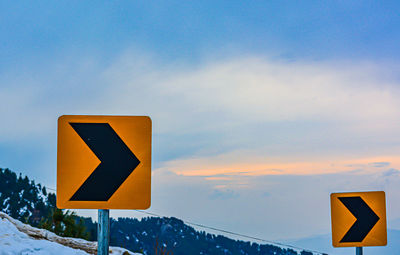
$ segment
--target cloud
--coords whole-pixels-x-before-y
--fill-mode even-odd
[[[356,158],[342,157],[338,158],[332,157],[328,159],[320,159],[311,157],[300,160],[282,157],[280,158],[256,157],[250,152],[246,153],[242,151],[239,153],[235,152],[215,156],[201,157],[174,160],[165,162],[159,169],[167,169],[183,176],[202,176],[209,180],[228,180],[232,176],[250,176],[273,175],[307,175],[320,174],[345,173],[350,172],[354,174],[376,173],[388,168],[390,166],[400,166],[400,158],[396,156],[385,156],[370,158]],[[381,162],[377,165],[377,160],[385,160],[385,164]]]
[[[400,170],[392,168],[391,168],[387,170],[382,173],[383,176],[386,177],[394,176],[398,176],[400,172]]]
[[[369,164],[372,165],[374,167],[380,168],[383,167],[388,167],[390,164],[390,162],[374,162]]]
[[[107,107],[95,106],[97,110],[102,109],[106,113],[119,112],[126,113],[141,112],[152,115],[155,134],[160,134],[168,145],[181,155],[162,157],[170,161],[170,169],[180,166],[172,166],[172,162],[183,160],[195,162],[202,158],[206,161],[219,157],[228,158],[236,163],[227,163],[223,166],[209,166],[210,169],[224,167],[235,172],[248,170],[238,165],[239,161],[247,165],[255,158],[278,158],[276,166],[263,166],[264,162],[257,167],[256,171],[273,172],[283,171],[278,162],[286,161],[289,156],[298,164],[301,158],[306,158],[309,162],[326,160],[330,158],[346,158],[348,154],[355,159],[385,155],[389,157],[399,149],[396,145],[399,127],[398,118],[400,117],[398,80],[394,77],[387,74],[388,69],[397,69],[395,65],[380,66],[376,64],[357,62],[286,62],[254,57],[231,59],[204,63],[197,66],[188,66],[178,65],[155,67],[150,61],[143,65],[132,64],[134,58],[128,55],[115,62],[105,73],[105,80],[118,84],[108,91]]]
[[[178,132],[190,126],[192,132],[200,130],[211,130],[239,124],[291,121],[313,121],[352,125],[356,128],[363,124],[369,123],[368,129],[391,129],[396,127],[384,125],[400,116],[398,97],[400,92],[396,87],[398,81],[387,77],[385,69],[393,69],[397,66],[382,66],[366,63],[304,62],[299,61],[289,62],[253,57],[232,58],[227,60],[208,62],[195,66],[181,64],[167,65],[158,62],[142,54],[134,53],[125,54],[111,62],[107,67],[94,64],[95,59],[83,59],[75,62],[58,63],[55,67],[47,66],[42,67],[50,70],[31,70],[39,73],[34,76],[2,81],[1,100],[14,107],[13,111],[32,110],[43,110],[44,106],[55,106],[59,111],[68,110],[90,112],[123,113],[143,112],[150,113],[163,121],[159,131]],[[17,82],[22,84],[13,86]]]
[[[328,233],[330,229],[330,193],[337,192],[378,191],[382,190],[386,192],[388,220],[400,217],[400,206],[397,202],[400,198],[399,186],[400,178],[393,176],[388,183],[381,172],[339,173],[307,175],[276,175],[254,176],[232,176],[230,181],[222,179],[208,180],[201,176],[180,176],[167,171],[157,171],[153,173],[152,202],[151,212],[178,217],[187,220],[264,238],[274,240],[281,238],[297,238],[319,233]],[[126,217],[134,213],[129,211],[117,210],[113,214]],[[244,182],[248,183],[245,188],[239,184]]]
[[[224,187],[220,187],[218,188],[213,190],[211,194],[209,196],[210,199],[223,199],[223,200],[236,198],[240,195],[239,194],[232,190],[228,189],[224,189]]]
[[[166,169],[182,174],[214,175],[219,174],[239,174],[246,175],[328,173],[349,170],[343,164],[348,161],[361,160],[365,165],[375,158],[393,163],[398,161],[395,156],[399,151],[400,133],[399,82],[393,71],[398,69],[396,65],[387,63],[307,61],[285,61],[252,56],[207,61],[195,64],[179,63],[163,63],[145,54],[127,52],[105,64],[98,64],[95,57],[75,56],[73,62],[66,57],[52,63],[40,63],[24,73],[12,70],[0,79],[0,99],[4,104],[0,111],[4,121],[0,128],[0,140],[4,143],[35,143],[39,149],[45,144],[55,144],[57,117],[63,114],[93,114],[150,115],[153,121],[155,169]]]
[[[397,172],[389,169],[400,169],[399,146],[399,80],[390,74],[398,69],[395,65],[385,63],[302,61],[289,62],[258,57],[240,57],[193,64],[183,63],[163,63],[141,54],[127,53],[107,63],[96,64],[96,58],[76,58],[71,62],[61,58],[53,63],[39,63],[28,70],[12,70],[0,77],[0,95],[2,122],[0,126],[0,160],[4,167],[20,168],[29,166],[29,174],[39,181],[55,178],[56,152],[56,119],[61,114],[98,114],[151,115],[153,122],[153,192],[152,211],[184,218],[218,227],[235,226],[234,230],[271,239],[303,236],[329,230],[329,192],[385,189],[393,217],[399,217],[397,208],[399,180]],[[129,212],[114,212],[121,215]]]

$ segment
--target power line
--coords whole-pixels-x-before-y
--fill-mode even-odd
[[[241,237],[255,240],[275,245],[277,245],[298,250],[302,250],[306,251],[323,255],[327,255],[326,253],[314,250],[306,249],[296,246],[282,243],[274,241],[264,239],[234,232],[218,228],[207,226],[202,224],[196,223],[180,219],[187,224],[199,227],[206,229],[214,230],[215,231],[224,233]],[[136,211],[145,214],[157,217],[166,217],[168,216],[164,216],[153,213],[140,210],[134,210]]]
[[[211,230],[219,232],[236,236],[250,239],[267,243],[274,245],[276,245],[294,249],[298,250],[302,250],[323,255],[327,255],[327,253],[322,252],[314,250],[307,249],[300,247],[292,245],[264,239],[248,235],[230,231],[197,223],[180,219],[184,222],[189,225],[196,226],[202,228]],[[134,210],[140,213],[162,218],[168,216],[161,215],[154,213],[141,210]],[[48,189],[51,190],[56,191],[55,189],[44,186]]]
[[[44,186],[45,188],[53,191],[56,192],[56,189],[50,188],[46,186]]]

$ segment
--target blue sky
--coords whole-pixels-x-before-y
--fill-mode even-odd
[[[237,54],[243,53],[269,55],[291,58],[366,58],[370,57],[383,58],[395,58],[394,54],[397,50],[396,40],[399,39],[398,24],[398,3],[394,1],[333,1],[329,2],[309,1],[296,2],[288,1],[254,1],[244,4],[240,1],[203,1],[199,3],[181,3],[181,1],[154,1],[150,3],[118,1],[109,2],[87,1],[63,1],[59,2],[43,1],[33,4],[26,1],[20,1],[13,3],[2,1],[0,30],[2,35],[1,56],[7,60],[8,65],[29,62],[27,58],[49,58],[72,51],[75,55],[79,52],[94,53],[98,57],[107,59],[133,45],[140,50],[147,50],[163,59],[185,59],[194,62],[208,54]]]
[[[50,187],[56,187],[56,125],[58,116],[66,114],[150,115],[153,121],[153,198],[151,210],[157,213],[178,217],[269,239],[289,239],[330,232],[329,197],[330,192],[352,190],[386,190],[388,198],[388,220],[400,219],[399,192],[400,147],[399,58],[398,42],[400,35],[399,3],[395,1],[300,1],[253,1],[246,3],[239,1],[166,2],[102,1],[57,1],[20,2],[0,1],[0,94],[2,123],[0,127],[0,165],[28,175]],[[127,211],[115,211],[113,215],[137,215]],[[96,212],[81,211],[90,216]]]

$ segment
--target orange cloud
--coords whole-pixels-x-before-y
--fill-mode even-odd
[[[232,162],[229,157],[199,158],[171,161],[165,164],[164,168],[168,169],[179,175],[188,176],[204,176],[208,180],[229,180],[230,176],[250,176],[273,175],[302,175],[329,174],[353,171],[356,174],[359,170],[363,173],[369,173],[381,171],[388,168],[400,168],[400,157],[392,156],[383,156],[379,157],[375,157],[348,159],[316,160],[289,162],[284,162],[270,161],[266,160],[261,163],[259,159],[255,159],[256,163],[250,163],[254,160],[244,159],[242,163],[238,160]]]

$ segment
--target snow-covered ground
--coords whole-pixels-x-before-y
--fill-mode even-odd
[[[75,238],[66,238],[60,237],[46,230],[34,228],[28,225],[22,223],[1,212],[0,213],[0,255],[55,255],[53,254],[62,255],[80,255],[95,254],[96,244],[97,243]],[[125,249],[117,247],[110,247],[110,254],[115,255],[134,255],[134,253],[130,252]]]

